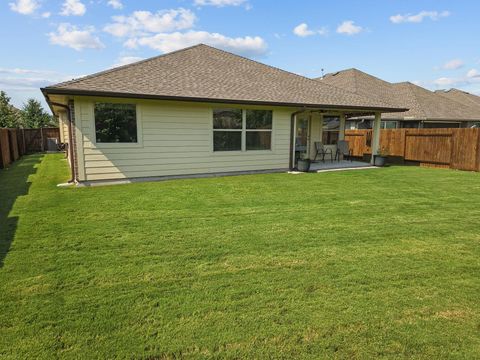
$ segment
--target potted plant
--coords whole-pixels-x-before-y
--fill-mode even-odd
[[[303,155],[302,157],[298,159],[297,166],[298,171],[303,172],[307,172],[310,170],[311,160],[308,158],[303,158]]]
[[[386,165],[387,159],[389,155],[389,151],[388,148],[384,147],[382,149],[381,147],[375,156],[374,161],[374,165],[380,167],[382,167]]]

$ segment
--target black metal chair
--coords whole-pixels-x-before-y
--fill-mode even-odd
[[[344,140],[339,140],[337,143],[337,148],[335,158],[335,160],[340,160],[340,156],[347,160],[353,161],[352,157],[353,155],[352,151],[349,147],[349,145],[348,141]]]
[[[329,154],[331,158],[332,163],[334,159],[333,156],[333,152],[331,148],[325,148],[325,147],[322,142],[319,141],[314,143],[316,152],[315,157],[313,161],[317,161],[317,157],[320,155],[322,156],[322,160],[324,163],[325,159],[325,155],[327,155]]]

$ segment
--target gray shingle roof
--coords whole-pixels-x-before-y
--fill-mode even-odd
[[[202,44],[188,48],[81,78],[47,87],[43,91],[47,94],[84,94],[128,96],[193,100],[265,103],[301,106],[320,106],[348,108],[381,109],[391,111],[399,110],[396,107],[371,97],[364,97],[327,84],[320,84],[313,80]]]
[[[392,94],[391,83],[385,81],[364,72],[352,68],[335,73],[325,75],[325,77],[316,79],[324,83],[367,97],[374,97],[385,103],[395,106],[394,101],[392,98]]]
[[[445,121],[450,120],[463,120],[467,121],[480,120],[480,110],[469,104],[459,102],[455,99],[446,97],[418,86],[409,82],[398,83],[394,84],[390,83],[355,69],[349,69],[332,74],[328,74],[322,79],[317,79],[317,81],[339,87],[363,96],[372,96],[379,99],[383,102],[391,104],[394,106],[408,108],[409,110],[405,112],[388,113],[382,114],[382,118],[387,119],[422,120],[441,120]]]
[[[480,112],[480,96],[475,95],[464,91],[453,88],[449,90],[438,90],[434,92],[437,94],[443,96],[447,98],[458,102],[467,106],[471,106],[475,108]]]

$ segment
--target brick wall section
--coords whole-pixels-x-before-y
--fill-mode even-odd
[[[76,136],[75,115],[75,109],[74,102],[73,100],[69,100],[68,104],[70,113],[71,126],[72,132],[72,144],[69,144],[69,146],[72,146],[73,152],[72,167],[73,165],[74,171],[74,180],[77,180],[78,176],[78,162],[77,147]]]

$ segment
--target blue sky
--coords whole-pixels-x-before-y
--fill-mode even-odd
[[[274,66],[310,77],[316,77],[326,73],[354,67],[391,82],[410,81],[431,89],[455,87],[480,94],[480,26],[478,20],[480,1],[473,0],[455,1],[433,0],[338,0],[334,1],[198,0],[3,0],[0,5],[0,33],[2,40],[0,59],[0,89],[8,92],[17,107],[31,96],[43,100],[39,87],[99,71],[117,65],[149,57],[201,42],[244,55]]]

